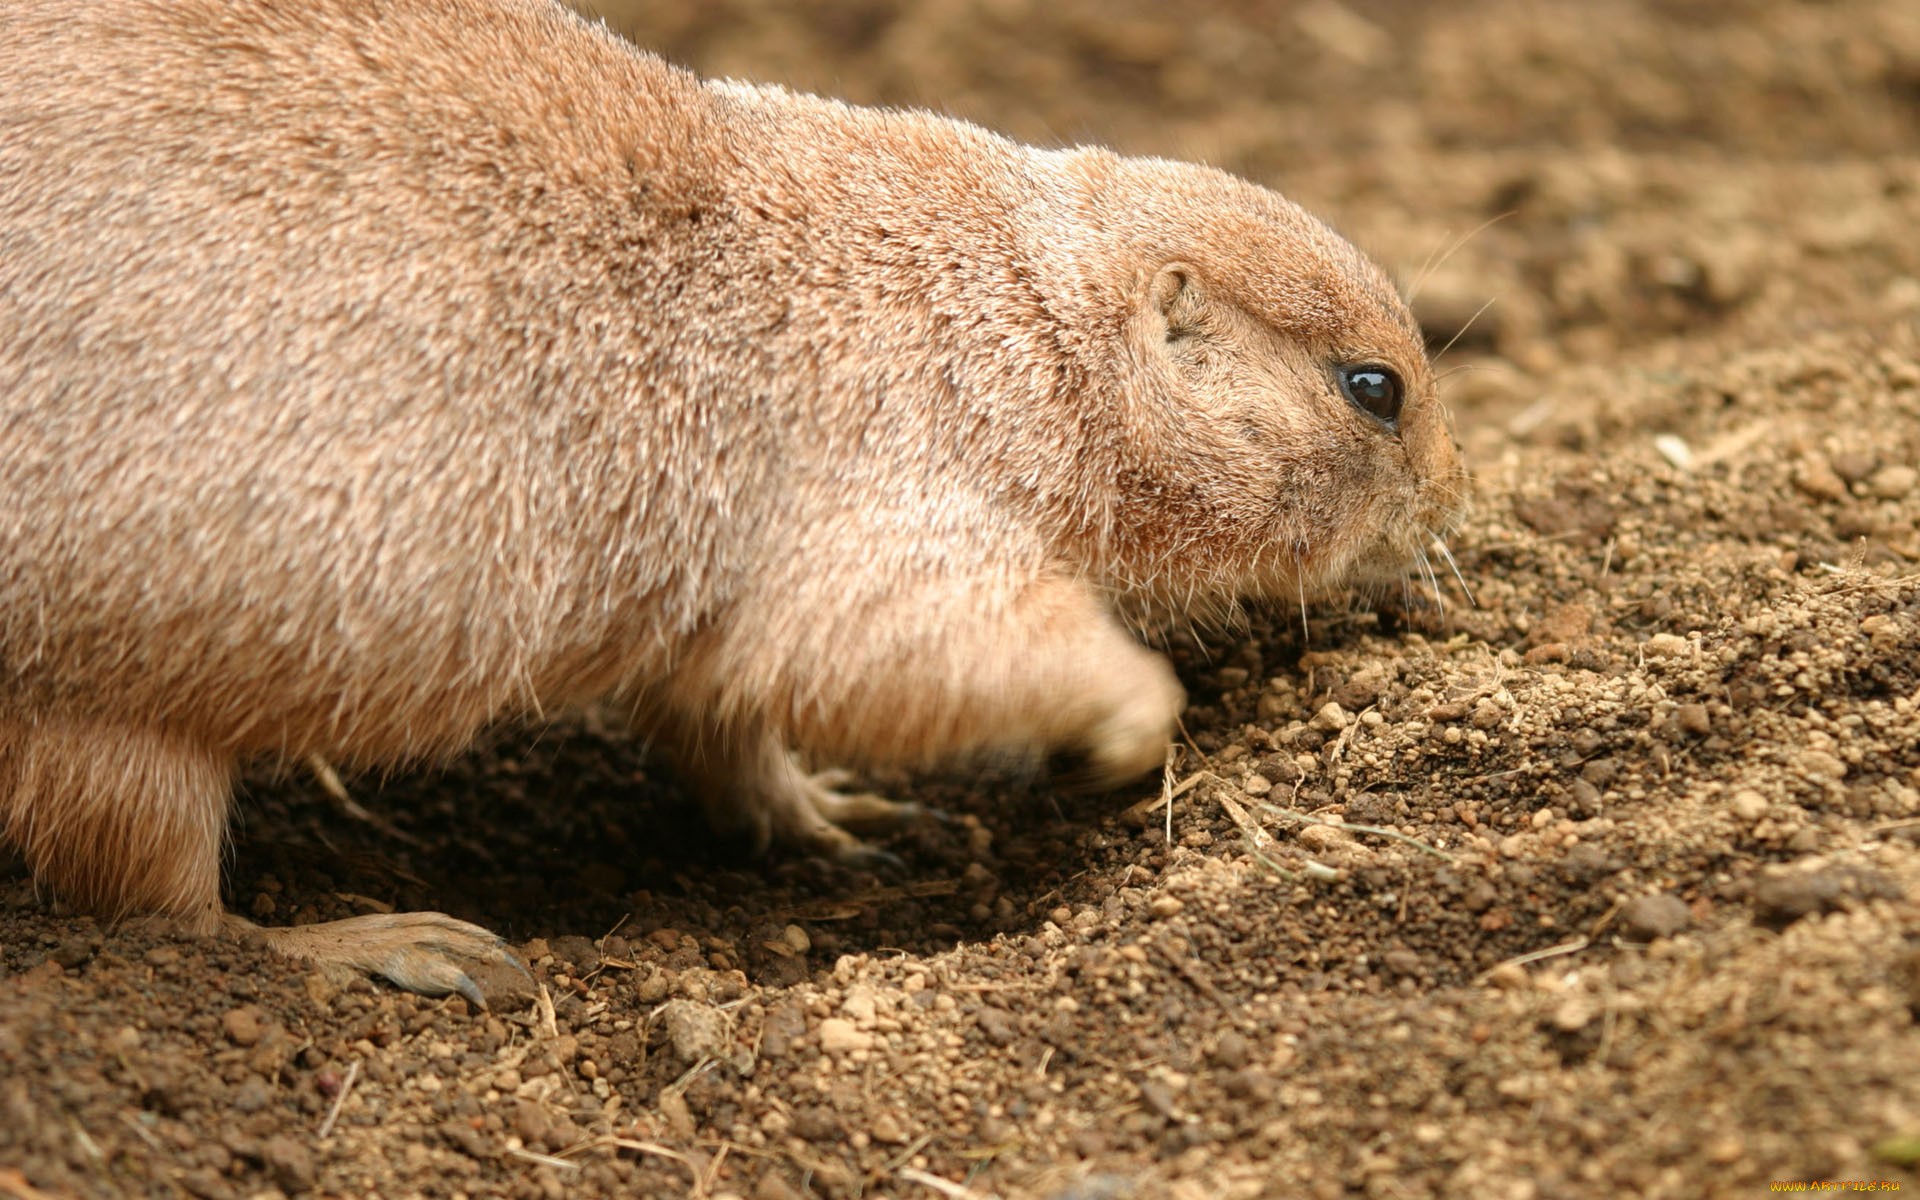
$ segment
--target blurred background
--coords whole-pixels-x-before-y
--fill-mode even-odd
[[[861,103],[930,107],[1041,145],[1099,142],[1126,152],[1206,161],[1274,187],[1315,211],[1383,262],[1408,291],[1435,347],[1453,342],[1452,360],[1490,369],[1455,373],[1447,388],[1467,431],[1526,412],[1542,374],[1658,341],[1839,325],[1920,307],[1920,4],[1910,0],[1489,0],[1446,4],[1392,0],[1240,0],[1174,5],[1133,0],[599,0],[586,6],[646,47],[704,74],[776,82]]]

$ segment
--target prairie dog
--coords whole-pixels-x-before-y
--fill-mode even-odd
[[[252,928],[220,907],[217,873],[236,763],[265,754],[378,765],[455,751],[491,722],[611,697],[676,761],[718,821],[818,851],[853,847],[838,821],[889,811],[883,801],[837,793],[801,764],[927,764],[984,751],[1077,752],[1095,779],[1118,781],[1158,764],[1183,695],[1167,664],[1131,631],[1402,573],[1412,553],[1457,516],[1464,479],[1414,323],[1379,269],[1294,204],[1215,170],[1088,149],[1032,150],[954,120],[694,78],[547,0],[20,0],[0,8],[0,763],[0,833],[59,895],[105,916],[154,912],[205,935]],[[487,931],[432,913],[261,931],[283,951],[379,973],[417,991],[472,990],[460,962],[499,953]]]

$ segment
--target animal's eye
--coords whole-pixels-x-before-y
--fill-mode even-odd
[[[1396,428],[1404,399],[1404,386],[1399,376],[1392,369],[1379,365],[1368,364],[1338,367],[1336,372],[1342,392],[1348,400],[1363,412],[1391,428]]]

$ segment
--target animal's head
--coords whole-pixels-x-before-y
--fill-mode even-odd
[[[1042,250],[1080,283],[1078,327],[1089,331],[1076,356],[1092,364],[1087,400],[1119,418],[1113,507],[1102,516],[1107,556],[1097,569],[1125,604],[1151,612],[1208,616],[1242,598],[1296,600],[1351,583],[1399,579],[1462,512],[1466,477],[1416,324],[1382,270],[1322,223],[1274,193],[1204,167],[1079,150],[1056,156],[1087,240]]]

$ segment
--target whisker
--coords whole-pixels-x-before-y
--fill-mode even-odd
[[[1431,356],[1436,359],[1443,357],[1470,329],[1479,316],[1495,303],[1498,297],[1491,297],[1478,308],[1437,354]]]
[[[1445,619],[1445,601],[1430,560],[1423,548],[1416,548],[1417,560],[1433,595],[1436,607],[1441,618]]]
[[[1456,561],[1443,539],[1435,538],[1433,543],[1446,562],[1471,607],[1478,607],[1470,588],[1459,569]]]
[[[1489,364],[1468,362],[1454,364],[1434,377],[1435,388],[1456,374],[1468,373],[1476,371],[1486,371],[1495,369]]]
[[[1513,209],[1491,217],[1473,229],[1459,236],[1436,260],[1433,254],[1429,254],[1428,258],[1409,286],[1405,299],[1410,305],[1427,278],[1470,241],[1493,225],[1515,215]]]

